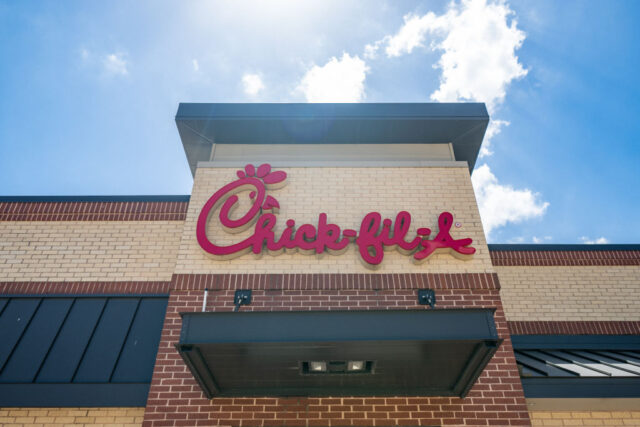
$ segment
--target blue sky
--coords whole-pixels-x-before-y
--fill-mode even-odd
[[[277,0],[269,2],[170,2],[0,1],[0,195],[190,194],[192,180],[173,119],[179,102],[396,102],[479,101],[488,103],[495,130],[474,170],[474,184],[490,242],[582,243],[587,242],[640,243],[639,184],[640,84],[637,77],[640,66],[640,2],[632,1],[412,1],[309,1]]]

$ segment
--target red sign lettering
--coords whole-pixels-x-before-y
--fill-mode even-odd
[[[263,164],[256,169],[253,165],[247,165],[245,169],[237,172],[238,179],[224,186],[213,194],[202,208],[197,223],[196,234],[199,245],[208,253],[223,259],[234,258],[250,252],[260,254],[265,249],[272,254],[282,253],[285,249],[306,254],[320,254],[324,252],[339,254],[345,251],[350,243],[355,242],[366,266],[376,267],[383,261],[385,248],[394,248],[404,254],[412,255],[415,263],[423,262],[432,254],[438,251],[445,251],[462,258],[475,254],[475,248],[469,246],[472,242],[471,238],[453,239],[450,233],[454,218],[450,212],[442,212],[438,219],[438,233],[434,239],[427,238],[431,233],[430,228],[418,228],[416,237],[408,236],[411,225],[411,214],[405,211],[399,212],[394,220],[384,219],[379,212],[371,212],[362,219],[359,231],[351,229],[342,229],[337,225],[329,222],[326,213],[320,213],[317,225],[304,224],[297,227],[293,219],[286,220],[286,229],[277,237],[274,231],[277,221],[276,214],[280,206],[276,199],[267,194],[267,190],[278,189],[285,185],[286,173],[282,171],[271,171],[271,165]],[[219,223],[227,233],[237,233],[254,226],[253,234],[241,241],[227,246],[219,246],[209,240],[206,230],[211,216],[219,210]],[[251,206],[244,215],[237,219],[231,219],[231,213],[239,200],[237,194],[250,190]]]

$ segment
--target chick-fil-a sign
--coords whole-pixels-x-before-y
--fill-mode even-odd
[[[376,267],[383,261],[385,248],[394,248],[407,255],[412,255],[415,263],[423,262],[436,251],[448,251],[453,255],[464,259],[475,253],[475,248],[469,246],[472,242],[471,238],[453,239],[450,234],[454,218],[450,212],[442,212],[438,219],[438,232],[432,240],[428,238],[432,233],[429,228],[418,228],[415,236],[408,236],[411,224],[411,215],[405,211],[399,212],[394,219],[383,218],[379,212],[370,212],[363,218],[359,230],[341,229],[338,225],[329,223],[326,213],[319,213],[317,225],[307,224],[297,225],[293,219],[288,219],[284,231],[277,237],[274,231],[277,220],[276,214],[280,207],[278,201],[266,192],[283,187],[287,176],[284,171],[272,171],[270,164],[263,164],[256,168],[252,165],[247,165],[244,170],[237,171],[238,179],[224,186],[213,194],[204,205],[198,218],[196,232],[199,245],[208,253],[223,259],[234,258],[250,252],[259,255],[266,249],[272,256],[286,251],[296,251],[308,254],[320,254],[324,252],[339,254],[345,251],[350,243],[355,242],[361,257],[367,266]],[[238,233],[254,226],[254,231],[252,235],[236,243],[224,246],[213,243],[207,236],[207,227],[211,216],[219,210],[218,218],[221,226],[227,233]],[[237,219],[230,218],[239,200],[237,193],[248,191],[252,202],[246,213]]]

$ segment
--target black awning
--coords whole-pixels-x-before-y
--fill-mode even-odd
[[[183,324],[178,350],[207,396],[359,396],[408,395],[433,396],[465,396],[495,352],[501,341],[497,334],[492,309],[465,309],[461,310],[282,312],[229,312],[183,313]]]
[[[168,299],[166,296],[116,296],[78,295],[6,296],[0,295],[0,406],[35,406],[144,406],[147,397]]]
[[[635,398],[640,397],[640,337],[631,335],[550,335],[546,336],[530,335],[528,336],[512,336],[516,359],[526,397],[531,398]]]

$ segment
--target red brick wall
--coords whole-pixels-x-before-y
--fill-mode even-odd
[[[516,251],[512,250],[507,251],[495,250],[490,250],[490,254],[493,266],[627,266],[640,265],[640,251],[636,250],[581,250],[576,251],[562,250],[557,251],[529,250]]]
[[[0,202],[0,221],[156,221],[160,220],[169,221],[185,221],[188,202],[135,202]]]
[[[501,305],[497,280],[494,275],[487,274],[477,280],[467,280],[466,287],[452,286],[456,275],[444,275],[435,287],[439,308],[496,308],[495,319],[499,335],[505,340],[466,398],[438,397],[252,398],[222,398],[206,399],[174,347],[179,338],[181,327],[180,312],[201,311],[204,287],[216,282],[217,288],[210,288],[207,310],[231,311],[235,285],[249,279],[247,275],[227,275],[216,277],[199,277],[197,284],[175,275],[145,414],[144,426],[197,425],[249,426],[342,426],[449,425],[531,425],[510,341],[508,328]],[[393,286],[386,289],[335,289],[335,274],[320,278],[304,277],[261,277],[249,276],[256,283],[271,283],[271,286],[254,286],[252,305],[242,307],[242,310],[318,310],[425,309],[417,304],[416,288],[434,278],[427,275],[389,275]],[[291,290],[291,282],[333,283],[333,289]],[[180,289],[179,283],[186,284],[194,289]],[[372,283],[369,277],[363,277],[362,283]],[[340,276],[341,283],[353,283]]]
[[[511,335],[597,335],[601,334],[606,335],[640,335],[640,321],[509,321],[508,323]]]
[[[41,281],[43,282],[0,282],[0,295],[7,294],[18,295],[30,294],[46,296],[53,294],[69,294],[71,295],[80,294],[168,294],[172,282],[154,281],[127,281],[109,282],[105,281],[101,282],[97,281],[53,282]]]

